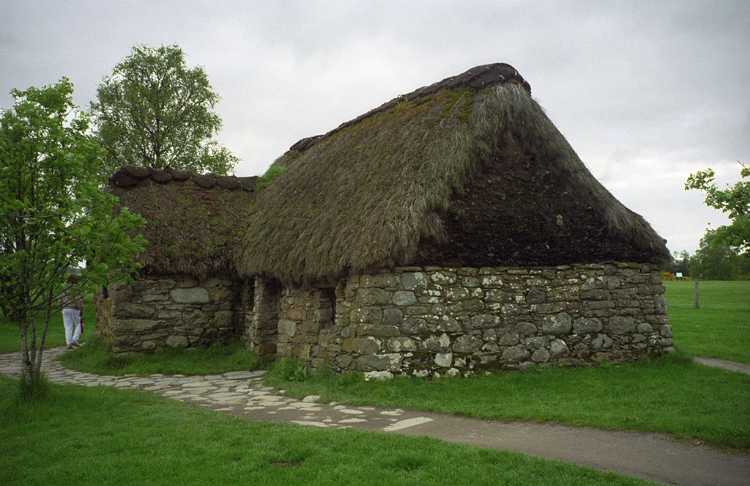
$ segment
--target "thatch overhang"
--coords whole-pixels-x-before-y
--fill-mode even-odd
[[[213,275],[234,276],[233,251],[238,245],[238,231],[248,209],[254,201],[256,177],[245,177],[200,175],[184,171],[162,170],[131,166],[120,169],[109,180],[110,191],[119,198],[119,205],[143,216],[146,222],[141,232],[148,242],[145,253],[141,256],[144,266],[142,271],[146,274],[186,274],[201,278]]]
[[[663,239],[638,215],[625,208],[592,175],[531,95],[530,85],[508,64],[492,64],[479,67],[397,98],[321,136],[301,140],[275,162],[289,167],[257,199],[247,218],[236,264],[241,274],[261,274],[296,283],[331,280],[344,275],[409,264],[470,266],[541,265],[607,261],[656,262],[670,258]]]

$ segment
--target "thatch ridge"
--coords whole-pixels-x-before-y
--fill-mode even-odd
[[[145,221],[142,232],[148,243],[142,258],[144,274],[186,274],[201,278],[212,275],[235,276],[232,251],[239,245],[238,227],[255,198],[255,184],[258,177],[244,177],[201,175],[184,171],[162,170],[131,166],[120,169],[110,178],[110,191],[119,198],[119,205],[143,216]]]
[[[277,162],[291,167],[259,195],[249,215],[236,262],[240,274],[266,274],[290,282],[310,282],[397,265],[407,265],[430,256],[419,250],[427,244],[449,246],[455,234],[446,228],[446,213],[482,164],[510,146],[540,160],[545,160],[587,199],[607,239],[588,261],[605,260],[651,261],[665,258],[666,248],[663,241],[643,219],[623,206],[592,176],[564,138],[532,98],[527,83],[514,80],[482,82],[476,87],[467,82],[414,91],[420,95],[394,100],[322,136],[315,137],[285,153]],[[506,255],[495,255],[492,264],[539,264],[539,256],[525,257],[522,247],[513,260]],[[579,256],[573,253],[555,255],[556,261],[543,263],[574,263]],[[580,228],[569,239],[570,249],[577,243],[576,237],[588,228]],[[537,217],[533,204],[527,209],[529,218]],[[542,240],[546,235],[528,235]],[[556,195],[539,195],[553,199]]]
[[[201,187],[209,189],[215,186],[230,190],[241,190],[252,192],[256,191],[256,184],[258,177],[254,176],[248,177],[222,176],[211,174],[200,174],[184,170],[164,169],[157,169],[139,166],[124,166],[114,173],[109,180],[110,187],[129,188],[151,181],[161,184],[166,184],[173,181],[178,182],[191,181]]]
[[[432,95],[442,90],[460,90],[464,89],[479,90],[489,86],[507,83],[513,83],[521,85],[530,95],[531,86],[512,65],[504,63],[493,63],[485,65],[476,66],[458,75],[454,75],[427,86],[421,87],[411,92],[399,96],[351,120],[345,122],[325,134],[301,139],[290,147],[289,151],[303,152],[324,138],[376,114],[392,108],[398,104]]]

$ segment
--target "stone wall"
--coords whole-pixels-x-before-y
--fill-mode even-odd
[[[248,344],[260,357],[267,357],[274,356],[276,352],[279,316],[279,302],[282,290],[281,285],[273,280],[256,277],[254,281],[252,296],[252,305],[249,309],[250,319],[246,319],[247,326],[246,337]],[[244,312],[248,313],[247,305]]]
[[[242,283],[225,279],[213,278],[200,281],[184,275],[176,275],[157,278],[143,277],[131,284],[113,286],[110,290],[112,305],[111,345],[115,353],[150,351],[162,347],[186,347],[210,344],[241,336],[244,327],[242,320]]]
[[[534,365],[574,365],[608,361],[631,360],[649,354],[658,354],[672,348],[671,330],[667,322],[663,289],[657,267],[642,264],[613,263],[529,268],[498,267],[484,268],[401,267],[392,272],[351,277],[337,289],[335,324],[316,335],[316,313],[323,309],[318,290],[285,289],[279,324],[279,356],[295,356],[315,366],[325,363],[338,370],[383,371],[421,375],[438,374],[456,375],[488,368],[523,368]]]
[[[278,326],[278,338],[277,351],[279,356],[292,357],[308,363],[315,367],[323,367],[336,354],[330,354],[331,350],[335,351],[336,331],[334,324],[334,315],[337,297],[334,288],[304,290],[285,288],[281,296]]]

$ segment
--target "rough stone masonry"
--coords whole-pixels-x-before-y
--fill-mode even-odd
[[[328,366],[340,371],[353,370],[369,372],[372,377],[407,373],[419,376],[468,374],[481,369],[517,369],[537,365],[577,365],[608,361],[632,360],[647,354],[659,354],[672,349],[671,329],[667,322],[663,287],[657,267],[649,264],[609,263],[526,268],[502,267],[481,268],[401,267],[389,272],[349,277],[333,289],[284,289],[281,301],[278,330],[278,355],[300,359],[315,367]]]
[[[243,287],[240,282],[225,279],[211,278],[200,281],[184,275],[174,275],[155,278],[144,277],[128,285],[116,285],[110,291],[110,299],[97,301],[98,311],[97,333],[111,345],[114,353],[124,353],[150,351],[164,347],[187,347],[225,341],[242,333],[241,310],[243,303],[242,297]],[[103,311],[109,306],[112,310]]]

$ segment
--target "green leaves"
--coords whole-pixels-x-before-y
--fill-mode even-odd
[[[163,46],[156,48],[136,46],[128,57],[115,66],[112,74],[103,80],[98,89],[98,99],[90,105],[96,121],[98,138],[106,150],[106,172],[107,176],[123,165],[147,166],[162,169],[167,167],[220,174],[226,174],[233,169],[239,159],[212,139],[221,128],[221,120],[214,110],[219,98],[210,85],[205,71],[201,67],[187,68],[183,53],[179,46]]]
[[[11,92],[16,102],[0,116],[0,260],[0,309],[6,316],[27,324],[33,315],[50,304],[50,296],[54,299],[64,286],[67,273],[73,268],[82,268],[81,286],[127,279],[139,266],[134,256],[143,250],[144,240],[133,234],[142,223],[142,218],[127,211],[115,212],[116,197],[101,190],[102,157],[105,151],[89,133],[89,118],[76,110],[72,100],[73,85],[65,78],[54,85]]]
[[[711,169],[697,172],[689,176],[685,184],[685,190],[700,190],[705,192],[705,203],[710,207],[718,209],[727,214],[731,221],[729,225],[722,226],[716,229],[711,236],[715,241],[739,249],[741,253],[750,254],[750,167],[740,163],[740,180],[732,186],[728,186],[722,189],[715,184],[715,172]]]

